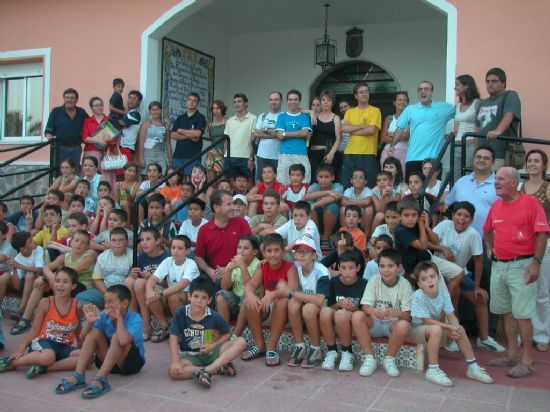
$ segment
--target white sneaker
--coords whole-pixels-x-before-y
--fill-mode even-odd
[[[460,350],[456,341],[456,340],[452,339],[444,348],[444,349],[450,352],[457,352]]]
[[[330,350],[332,351],[328,351],[321,366],[323,370],[334,370],[335,366],[338,356],[338,352],[335,350]]]
[[[390,377],[395,377],[399,376],[400,373],[397,367],[394,357],[386,356],[382,362],[382,365],[386,372]]]
[[[442,369],[438,368],[428,368],[428,369],[424,377],[429,381],[435,384],[448,387],[453,386],[453,382]]]
[[[476,341],[476,346],[482,349],[483,349],[495,352],[505,352],[505,347],[504,347],[497,342],[491,337],[489,336],[486,340],[482,340],[478,337]]]
[[[492,378],[485,369],[481,367],[476,363],[468,366],[466,374],[468,378],[484,383],[489,384],[494,382]]]
[[[352,371],[354,366],[354,356],[352,353],[345,351],[344,350],[341,354],[341,359],[339,365],[339,371]]]
[[[360,376],[369,376],[373,374],[377,367],[377,363],[373,355],[365,355],[365,357],[359,371]]]

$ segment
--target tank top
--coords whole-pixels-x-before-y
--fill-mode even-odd
[[[79,281],[87,287],[85,288],[89,288],[93,287],[93,282],[92,275],[94,267],[94,262],[92,259],[92,263],[87,267],[79,272]],[[73,264],[78,263],[82,259],[87,256],[92,256],[91,252],[87,251],[79,258],[73,261],[73,253],[71,252],[65,254],[64,262],[65,266],[72,267]]]
[[[539,200],[545,212],[547,220],[550,218],[550,200],[547,196],[547,190],[549,183],[548,181],[544,181],[537,190],[532,196]],[[525,191],[525,184],[522,184],[520,191],[523,193],[527,194]]]
[[[456,109],[455,120],[458,125],[455,142],[460,142],[463,134],[469,132],[474,132],[476,124],[475,123],[476,108],[480,100],[476,99],[471,104],[464,112],[461,112],[461,104],[460,102],[456,104]],[[469,141],[473,140],[473,137],[467,139]]]
[[[334,143],[336,138],[335,133],[334,114],[332,118],[329,122],[323,122],[317,117],[317,124],[312,126],[313,133],[310,142],[310,146],[326,146],[329,151]]]
[[[225,124],[220,124],[222,125],[211,125],[210,127],[210,131],[211,135],[210,137],[212,142],[215,142],[223,138],[225,128]]]
[[[75,331],[80,322],[77,313],[77,300],[72,298],[69,312],[63,315],[59,313],[55,304],[55,300],[54,296],[49,296],[49,308],[43,320],[40,332],[37,337],[37,339],[44,339],[72,346],[75,340]]]
[[[159,151],[160,150],[165,150],[166,129],[165,125],[157,125],[150,123],[149,124],[144,144],[144,149],[151,149]]]
[[[388,133],[395,133],[395,132],[397,128],[397,123],[398,119],[394,114],[388,126]],[[400,141],[394,146],[397,148],[406,150],[408,147],[408,143],[405,141]],[[390,145],[388,142],[384,147],[385,149],[389,149]]]
[[[264,290],[267,291],[272,291],[276,289],[278,282],[282,280],[287,281],[287,277],[288,271],[294,264],[285,260],[282,260],[282,264],[278,269],[274,269],[270,267],[269,262],[265,261],[261,263],[261,270],[263,282]]]

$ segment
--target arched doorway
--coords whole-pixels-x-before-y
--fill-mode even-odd
[[[365,82],[369,85],[370,95],[370,104],[379,108],[382,112],[383,118],[387,115],[393,113],[394,109],[392,104],[394,93],[400,89],[399,84],[389,72],[372,62],[363,60],[357,60],[355,61],[347,61],[334,66],[332,69],[324,72],[317,78],[311,87],[310,92],[310,100],[315,96],[319,95],[321,91],[326,90],[332,91],[336,96],[335,108],[337,108],[339,103],[342,99],[350,99],[354,102],[353,89],[356,83]]]

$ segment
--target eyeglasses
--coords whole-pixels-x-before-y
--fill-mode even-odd
[[[294,249],[292,252],[297,255],[306,255],[310,253],[312,253],[314,252],[306,249]]]
[[[351,179],[356,180],[361,180],[365,178],[363,175],[353,175],[351,178]]]

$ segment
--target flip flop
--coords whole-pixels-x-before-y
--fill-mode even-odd
[[[266,356],[266,366],[271,367],[279,366],[280,364],[280,357],[278,352],[274,351],[267,351]]]
[[[264,351],[260,351],[260,349],[256,346],[249,346],[241,355],[241,359],[244,361],[249,361],[253,360],[266,356],[266,352]],[[246,354],[247,355],[246,357],[242,356]]]
[[[82,399],[94,399],[99,397],[103,395],[111,390],[111,386],[110,386],[106,377],[96,376],[90,382],[100,382],[101,386],[91,384],[87,386],[81,394]]]
[[[534,369],[534,363],[527,365],[522,362],[521,362],[508,371],[507,376],[511,378],[523,378],[528,377],[534,374],[535,370]]]

